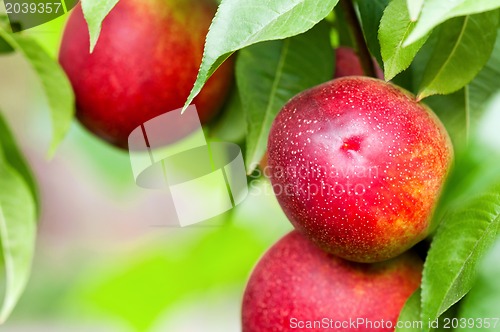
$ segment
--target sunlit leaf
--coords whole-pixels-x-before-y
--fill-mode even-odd
[[[425,263],[422,282],[422,321],[431,321],[437,318],[465,295],[469,291],[473,284],[478,265],[497,238],[500,231],[500,187],[495,187],[488,192],[470,201],[445,217],[434,238]]]
[[[423,4],[424,2],[424,0],[407,0],[408,13],[409,11],[411,21],[416,21],[418,18],[422,9]]]
[[[252,0],[223,0],[213,21],[206,39],[204,55],[197,79],[185,105],[186,108],[201,90],[204,84],[220,65],[232,54],[236,51],[259,42],[282,39],[302,33],[310,29],[330,13],[339,0],[332,0],[319,1],[313,0],[279,0],[260,2]]]
[[[416,27],[405,42],[405,46],[415,42],[429,33],[435,27],[451,18],[486,12],[500,7],[500,0],[455,0],[451,1],[435,0],[425,0]],[[414,0],[407,0],[413,2]]]
[[[380,43],[382,57],[384,64],[384,74],[386,81],[390,80],[399,73],[409,67],[418,51],[427,40],[428,35],[409,46],[403,48],[403,42],[414,27],[415,23],[411,21],[406,5],[405,0],[393,0],[385,10],[380,23],[379,35],[378,36]]]
[[[6,162],[2,155],[0,159],[0,245],[2,256],[3,274],[2,278],[5,284],[5,289],[4,296],[0,312],[0,323],[3,323],[8,318],[18,301],[27,283],[30,273],[34,250],[36,230],[36,213],[35,202],[29,187],[19,173]]]
[[[57,62],[48,55],[34,40],[19,34],[11,34],[0,28],[0,38],[3,38],[15,50],[23,55],[29,63],[37,75],[43,89],[51,113],[53,134],[49,155],[52,155],[68,131],[74,118],[74,94],[70,83],[64,72]]]
[[[445,23],[440,31],[440,35],[424,74],[417,97],[421,99],[434,94],[446,94],[455,92],[469,83],[487,62],[493,49],[495,43],[499,16],[497,11],[455,18]]]
[[[101,31],[102,23],[106,17],[118,2],[118,0],[81,0],[82,8],[84,15],[86,21],[88,26],[90,38],[90,52],[92,52],[98,40]]]

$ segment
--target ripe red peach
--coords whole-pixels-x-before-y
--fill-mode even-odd
[[[73,11],[65,29],[60,51],[59,59],[71,82],[76,96],[77,117],[83,125],[96,135],[119,147],[126,148],[129,134],[137,127],[149,120],[166,112],[178,109],[183,106],[194,83],[202,57],[206,34],[217,7],[216,2],[211,0],[200,1],[196,0],[120,0],[116,6],[104,20],[99,39],[93,53],[89,53],[89,37],[88,30],[80,4]],[[215,115],[224,102],[232,81],[233,70],[232,59],[228,60],[214,74],[194,102],[197,107],[201,122],[206,123]],[[187,131],[179,128],[180,135]]]
[[[332,331],[394,331],[399,314],[406,301],[419,286],[421,277],[422,261],[412,251],[386,262],[371,264],[350,262],[324,252],[296,231],[292,231],[278,242],[264,255],[255,268],[248,282],[243,299],[242,314],[242,322],[243,332]]]
[[[452,162],[453,151],[447,132],[435,114],[426,106],[416,101],[410,93],[389,83],[372,78],[351,76],[330,81],[301,93],[289,101],[280,112],[273,123],[268,140],[268,160],[274,191],[283,210],[295,228],[325,250],[346,259],[359,262],[373,262],[382,261],[399,255],[427,236],[433,213]]]

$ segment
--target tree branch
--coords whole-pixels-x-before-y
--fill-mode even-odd
[[[361,25],[354,7],[352,0],[340,0],[340,3],[345,14],[345,18],[353,34],[361,64],[365,75],[372,77],[377,77],[374,62],[370,53],[367,46],[362,29]]]

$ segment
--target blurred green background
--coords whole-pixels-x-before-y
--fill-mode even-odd
[[[268,182],[262,180],[254,184],[247,200],[237,208],[219,217],[219,226],[201,225],[185,228],[154,226],[168,223],[160,208],[165,203],[150,191],[139,188],[134,183],[128,154],[110,147],[93,137],[75,122],[68,136],[52,160],[46,158],[51,132],[49,112],[44,108],[43,95],[37,79],[21,55],[12,54],[0,57],[0,108],[4,113],[33,169],[40,187],[43,211],[39,226],[37,245],[31,279],[19,304],[2,331],[124,331],[215,332],[240,330],[240,304],[246,281],[254,264],[266,249],[291,228],[276,202]],[[24,32],[37,40],[55,59],[66,16]]]

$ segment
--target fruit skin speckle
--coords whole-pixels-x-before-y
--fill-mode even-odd
[[[378,262],[397,256],[424,238],[428,233],[432,215],[453,159],[452,145],[445,129],[433,112],[414,98],[410,93],[393,85],[377,79],[353,76],[333,80],[303,92],[290,100],[279,113],[272,126],[268,143],[268,154],[271,179],[276,196],[282,208],[295,228],[325,250],[346,259],[359,262]]]
[[[242,315],[243,332],[329,331],[393,331],[400,312],[405,302],[418,287],[421,279],[422,263],[419,257],[410,251],[396,258],[382,263],[368,264],[350,262],[324,252],[296,231],[292,231],[278,242],[264,255],[255,268],[250,278],[243,298]],[[294,323],[324,319],[343,322],[360,318],[379,322],[383,320],[392,324],[379,329],[364,325],[340,328],[294,328]]]

